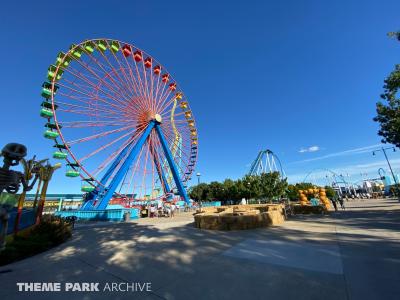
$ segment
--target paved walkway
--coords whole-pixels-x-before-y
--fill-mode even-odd
[[[347,210],[327,216],[296,216],[278,227],[248,231],[221,232],[200,230],[192,227],[192,217],[188,214],[182,214],[172,219],[143,219],[136,222],[115,224],[105,223],[79,225],[70,241],[54,249],[31,258],[0,268],[0,299],[195,299],[400,299],[400,205],[394,200],[359,200],[347,203]],[[99,282],[101,287],[107,282],[152,282],[152,292],[145,293],[133,292],[71,292],[65,293],[43,292],[26,293],[17,291],[16,282]]]

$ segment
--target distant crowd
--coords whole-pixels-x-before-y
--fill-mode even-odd
[[[149,218],[160,217],[173,217],[177,214],[176,213],[180,211],[180,206],[173,202],[169,202],[159,201],[157,203],[153,203],[144,208],[147,210]],[[188,211],[192,209],[196,208],[196,204],[194,203],[192,207],[189,207],[185,202],[183,209],[184,211]]]

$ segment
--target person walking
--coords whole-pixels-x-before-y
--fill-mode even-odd
[[[340,205],[343,211],[344,210],[345,210],[344,202],[342,197],[339,196],[338,200]]]
[[[337,200],[336,199],[337,195],[335,195],[331,200],[333,206],[336,212],[337,212],[338,208],[337,210]]]
[[[170,208],[171,206],[171,217],[174,217],[175,213],[175,211],[176,207],[174,203],[172,201]]]
[[[150,218],[154,218],[156,213],[156,208],[153,203],[152,205],[151,203],[150,208]]]

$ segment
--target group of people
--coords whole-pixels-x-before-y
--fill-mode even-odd
[[[174,202],[168,203],[159,201],[156,206],[156,204],[150,204],[149,209],[148,207],[149,213],[149,217],[151,218],[164,216],[169,217],[174,217],[175,213],[178,208],[176,204]]]
[[[345,210],[344,200],[343,197],[339,196],[336,194],[335,196],[331,198],[331,201],[333,206],[336,212],[337,211],[338,211],[337,203],[338,201],[340,205],[342,210]]]

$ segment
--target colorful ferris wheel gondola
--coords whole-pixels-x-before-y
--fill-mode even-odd
[[[114,195],[135,195],[136,199],[154,199],[177,189],[183,198],[188,201],[184,185],[191,178],[197,159],[198,141],[194,118],[186,97],[179,86],[167,70],[153,58],[140,49],[130,44],[108,39],[93,39],[77,44],[72,44],[67,52],[59,52],[54,63],[48,67],[47,79],[42,86],[42,100],[40,115],[47,120],[44,136],[55,141],[53,158],[66,160],[66,177],[82,177],[81,191],[88,193],[86,208],[103,210]]]

